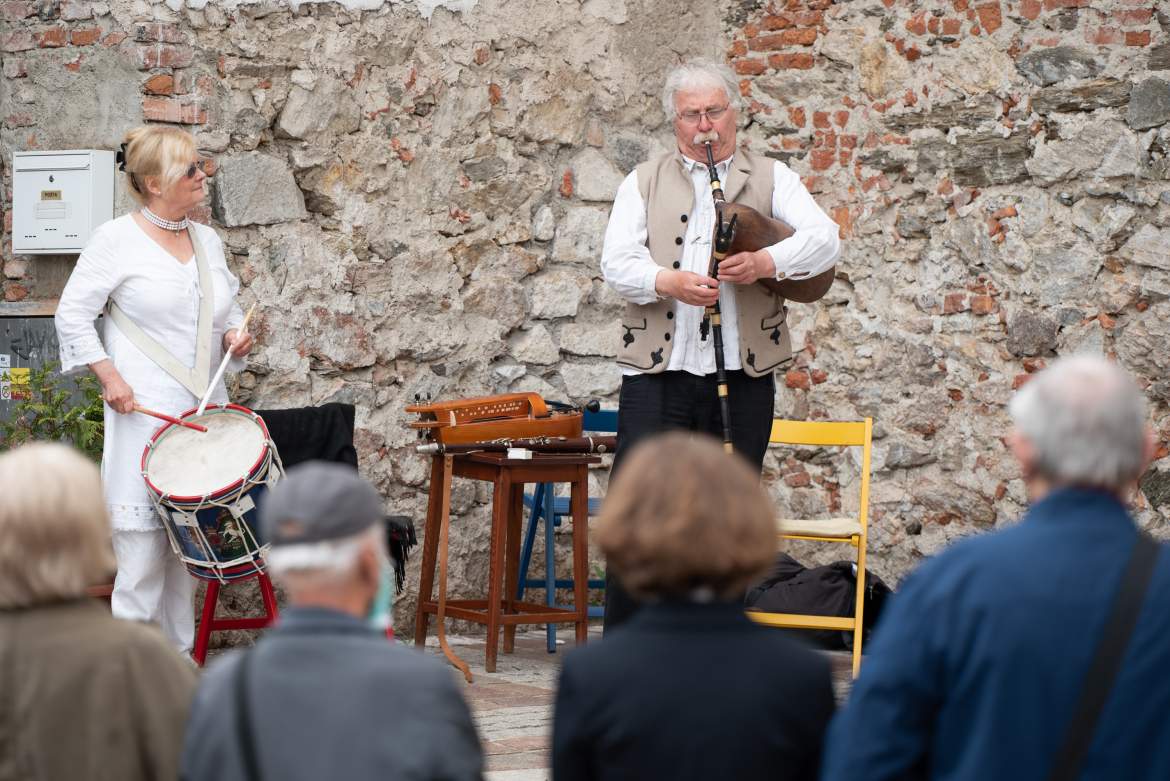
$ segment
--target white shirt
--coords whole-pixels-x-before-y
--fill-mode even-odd
[[[820,274],[834,265],[840,253],[839,227],[820,209],[795,172],[777,160],[774,164],[772,216],[785,222],[796,231],[791,237],[766,248],[774,260],[778,278],[801,279]],[[647,207],[640,193],[636,169],[625,178],[618,190],[606,232],[601,262],[602,277],[620,296],[634,304],[649,304],[661,298],[655,290],[656,275],[665,269],[651,258],[647,244]],[[707,166],[684,157],[694,188],[695,205],[687,222],[680,269],[704,275],[708,272],[715,215]],[[674,347],[666,371],[683,370],[700,376],[715,373],[713,337],[700,340],[699,327],[705,308],[675,301]],[[720,299],[726,370],[741,369],[735,284],[720,284]],[[733,157],[716,165],[721,180],[726,182],[726,174]],[[623,367],[623,375],[640,374],[640,370]]]
[[[142,406],[174,416],[198,405],[199,399],[139,350],[108,317],[103,318],[100,338],[94,322],[111,297],[128,316],[186,366],[194,366],[200,297],[197,267],[193,257],[183,265],[146,234],[129,214],[99,225],[83,250],[61,296],[55,318],[63,373],[76,372],[108,357]],[[107,505],[114,529],[158,529],[159,523],[141,475],[141,460],[146,443],[162,422],[140,413],[119,414],[106,404],[102,472]],[[222,241],[211,227],[196,224],[193,229],[207,256],[214,288],[210,378],[223,358],[223,333],[241,324],[244,315],[235,300],[239,282],[227,268]],[[212,404],[228,400],[222,381],[212,392]],[[243,359],[233,359],[228,367],[237,372],[245,365]]]

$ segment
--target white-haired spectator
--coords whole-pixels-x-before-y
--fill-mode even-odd
[[[1146,467],[1151,451],[1144,400],[1132,379],[1117,365],[1097,356],[1063,358],[1033,378],[1011,401],[1014,429],[1008,442],[1019,463],[1033,505],[1019,525],[961,542],[924,565],[908,579],[880,622],[848,704],[831,727],[824,779],[859,781],[913,777],[959,781],[995,779],[1048,779],[1052,781],[1153,781],[1170,777],[1170,555],[1138,530],[1125,505]]]
[[[81,454],[62,444],[34,443],[0,454],[0,777],[32,781],[81,778],[126,781],[175,778],[196,673],[190,664],[177,655],[156,628],[113,618],[105,605],[85,596],[88,587],[106,581],[115,567],[98,468]]]
[[[290,603],[277,624],[251,651],[229,655],[209,669],[196,696],[181,768],[184,781],[208,781],[417,779],[421,781],[473,781],[482,777],[482,754],[469,710],[449,670],[434,659],[387,641],[382,629],[394,582],[386,546],[382,501],[377,491],[350,467],[336,463],[310,462],[293,467],[260,508],[263,536],[273,544],[268,560],[272,573],[286,587]]]

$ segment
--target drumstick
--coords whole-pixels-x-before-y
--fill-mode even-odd
[[[232,356],[232,352],[229,346],[218,369],[210,383],[197,409],[196,416],[202,415],[209,400],[215,388],[221,379]],[[252,304],[238,330],[236,339],[241,338],[247,331],[247,325],[255,309],[255,303]]]
[[[180,419],[167,414],[152,410],[135,404],[133,409],[136,412],[160,419],[177,425],[189,428],[205,433],[208,431],[207,427]]]

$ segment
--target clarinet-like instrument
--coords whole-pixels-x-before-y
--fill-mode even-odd
[[[511,449],[522,449],[536,452],[569,454],[612,453],[616,448],[617,436],[603,436],[562,437],[504,438],[479,442],[459,443],[449,443],[435,442],[416,446],[416,452],[427,454],[447,454],[454,455],[488,451],[502,452]]]
[[[717,385],[721,416],[724,450],[729,454],[733,452],[730,412],[723,340],[722,335],[720,302],[718,298],[706,308],[701,326],[701,338],[705,340],[709,328],[713,336]],[[708,276],[717,279],[719,263],[729,252],[738,216],[734,215],[725,224],[721,207],[725,200],[713,155],[712,144],[709,139],[705,144],[713,198],[716,206],[716,218]]]

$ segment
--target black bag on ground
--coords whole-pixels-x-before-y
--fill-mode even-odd
[[[814,568],[807,568],[787,554],[779,554],[771,570],[758,582],[750,587],[745,598],[745,606],[768,612],[849,617],[853,615],[856,590],[856,579],[853,562],[841,561]],[[872,630],[891,591],[882,580],[867,570],[863,622],[866,638]],[[852,633],[832,630],[792,630],[798,637],[829,650],[852,650]]]

